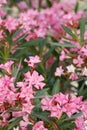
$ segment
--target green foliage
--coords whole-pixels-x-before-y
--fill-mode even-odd
[[[80,39],[82,43],[84,40],[85,27],[85,18],[81,18],[80,21]]]
[[[56,94],[60,92],[60,79],[57,79],[54,84],[52,92],[52,95]]]
[[[76,39],[76,36],[75,35],[70,28],[66,27],[67,26],[62,25],[62,27],[66,33],[70,34],[69,35],[75,39]]]
[[[7,130],[12,130],[12,128],[16,127],[19,123],[21,121],[22,117],[17,117],[19,118],[14,119],[14,121],[12,121],[12,124],[11,122]]]

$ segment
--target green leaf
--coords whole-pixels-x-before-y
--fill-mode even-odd
[[[21,41],[28,35],[25,34],[19,38],[14,42],[16,43]]]
[[[74,35],[73,32],[71,31],[72,30],[68,28],[63,25],[62,26],[62,27],[66,33],[67,33],[75,39],[76,39],[75,33]]]
[[[40,112],[34,111],[36,112],[32,112],[33,115],[42,120],[49,123],[49,119],[47,118],[48,112],[44,112],[38,111]]]
[[[68,117],[65,119],[60,122],[62,122],[75,120],[76,118],[82,115],[81,111],[80,113],[75,114],[70,117],[71,118]]]
[[[63,47],[71,48],[76,46],[68,42],[64,43],[60,43],[50,42],[51,43],[47,43],[54,46]]]
[[[75,6],[75,10],[74,8],[75,12],[77,12],[79,7],[79,2],[77,2]]]
[[[50,1],[51,0],[46,0],[47,6],[49,7],[53,6],[52,5]]]
[[[83,94],[85,89],[84,90],[85,83],[84,81],[78,91],[78,94],[81,95]]]
[[[23,29],[20,29],[16,31],[12,36],[12,38],[16,37],[22,30]]]
[[[41,42],[42,44],[46,43],[46,40],[44,39],[40,39],[42,38],[35,40],[31,40],[28,42],[26,42],[21,45],[18,46],[21,47],[19,46],[23,47],[26,47],[39,45]]]
[[[23,55],[27,53],[27,49],[23,48],[24,49],[18,50],[13,54],[11,58],[21,58]]]
[[[0,127],[0,130],[8,130],[8,127],[6,126],[2,127]]]
[[[60,127],[61,127],[61,130],[75,130],[73,129],[77,127],[76,126],[74,122],[67,122],[63,123]]]
[[[43,59],[44,64],[49,58],[51,53],[54,51],[55,47],[53,45],[45,55]]]
[[[18,124],[22,119],[22,117],[19,117],[15,119],[10,125],[7,130],[10,130],[14,127],[18,125]]]
[[[43,98],[48,95],[48,92],[46,92],[50,89],[49,88],[45,88],[47,89],[39,90],[37,91],[35,95],[35,98]]]
[[[46,79],[50,82],[51,80],[52,82],[52,78],[54,74],[54,73],[56,70],[55,69],[58,65],[58,60],[56,60],[53,64],[50,70],[52,71],[48,72],[47,78],[49,79]],[[51,81],[51,83],[53,89],[53,84]]]
[[[45,80],[47,75],[46,73],[46,70],[44,66],[43,62],[40,62],[38,66],[38,69],[37,69],[39,73],[40,73],[44,76]]]
[[[15,81],[16,81],[18,74],[20,70],[22,59],[21,58],[17,69],[16,66],[13,70],[12,75],[13,73],[13,77],[15,77]]]
[[[53,87],[52,94],[52,95],[57,94],[60,90],[60,81],[61,80],[57,79]]]
[[[85,18],[81,18],[80,21],[80,39],[82,43],[84,40],[85,27]]]

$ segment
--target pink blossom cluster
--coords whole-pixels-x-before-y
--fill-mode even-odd
[[[45,110],[49,110],[51,112],[51,116],[54,117],[59,118],[57,119],[61,118],[62,114],[65,113],[70,117],[74,114],[79,112],[81,108],[80,109],[82,101],[82,97],[69,97],[69,95],[65,95],[61,93],[58,94],[54,95],[52,98],[46,97],[42,99],[41,104],[42,102],[42,106],[43,112]]]
[[[41,121],[37,122],[33,127],[33,130],[48,130],[48,129],[44,127],[44,125],[43,121]]]
[[[75,121],[76,127],[74,130],[86,130],[87,126],[87,119],[83,116],[78,117]]]
[[[11,34],[19,28],[20,24],[19,25],[19,20],[16,18],[11,17],[13,16],[9,16],[5,19],[2,19],[0,16],[0,41],[4,41],[7,36],[6,31],[7,30],[8,30],[10,34]]]
[[[0,65],[1,70],[5,70],[5,73],[8,75],[1,75],[0,80],[0,117],[2,117],[2,119],[0,122],[0,126],[10,125],[9,124],[9,119],[12,113],[12,118],[13,117],[21,117],[22,115],[22,119],[19,123],[20,126],[22,130],[28,130],[28,126],[31,125],[33,125],[33,130],[47,130],[47,127],[46,129],[43,121],[36,122],[32,122],[30,118],[29,119],[29,115],[31,115],[32,111],[35,106],[33,101],[35,97],[36,90],[41,90],[45,86],[44,79],[44,78],[41,74],[40,76],[36,70],[35,72],[35,66],[41,61],[38,55],[34,56],[30,56],[28,61],[26,58],[24,61],[27,62],[28,66],[30,67],[30,71],[29,71],[24,74],[24,78],[23,81],[17,82],[16,85],[14,84],[15,80],[15,77],[12,77],[12,66],[14,62],[12,61],[8,61],[7,63],[3,64]],[[81,128],[81,130],[86,127],[87,109],[87,101],[82,101],[82,96],[78,97],[71,97],[67,94],[66,94],[59,93],[54,95],[50,98],[47,96],[41,100],[42,108],[43,111],[50,111],[50,116],[53,117],[60,119],[65,112],[69,118],[71,117],[75,114],[81,112],[82,112],[83,116],[83,117],[79,117],[75,120],[76,128],[75,130],[79,130],[77,129]],[[80,118],[82,119],[80,122],[83,123],[82,127],[80,123],[79,123]],[[15,128],[13,129],[15,130],[15,129],[19,130],[19,127]],[[11,114],[9,111],[13,110]],[[62,69],[61,66],[60,68]]]
[[[1,112],[0,117],[2,117],[2,120],[0,122],[0,126],[8,125],[9,124],[9,120],[10,115],[9,111],[13,110],[12,113],[12,117],[18,117],[23,116],[23,121],[20,122],[20,125],[23,130],[25,130],[26,126],[30,123],[28,119],[28,114],[31,114],[33,107],[34,109],[34,104],[33,102],[34,96],[36,92],[36,90],[43,89],[43,88],[45,85],[44,81],[44,77],[38,73],[38,72],[34,70],[36,65],[36,64],[40,62],[40,58],[36,55],[35,57],[33,56],[32,55],[28,61],[27,59],[28,64],[31,69],[31,71],[27,72],[24,74],[24,78],[22,82],[21,81],[16,83],[16,85],[14,84],[15,82],[15,77],[12,76],[12,66],[14,62],[12,61],[8,61],[7,63],[3,64],[0,65],[0,69],[4,70],[6,74],[5,76],[1,75],[0,80],[0,114]],[[14,109],[15,108],[17,109]]]
[[[60,66],[56,68],[55,76],[57,76],[61,77],[62,75],[67,76],[69,76],[69,79],[74,80],[76,80],[82,77],[87,76],[87,68],[86,64],[87,54],[87,45],[84,44],[82,47],[73,48],[69,50],[68,51],[65,47],[65,49],[61,51],[60,56],[59,58],[62,63],[64,63],[64,67],[63,65],[60,65]],[[67,65],[65,65],[66,63],[66,59],[68,63]],[[69,64],[68,60],[72,60],[71,61]]]
[[[58,93],[50,96],[51,92],[46,92],[47,96],[45,95],[43,99],[42,97],[38,98],[36,96],[38,91],[44,93],[45,89],[44,88],[46,84],[46,87],[52,86],[55,80],[55,76],[50,78],[49,73],[51,65],[55,66],[54,62],[58,59],[58,66],[55,70],[55,75],[60,79],[64,78],[70,80],[76,80],[87,77],[87,45],[85,44],[87,39],[87,31],[85,31],[84,38],[82,42],[80,38],[81,33],[79,27],[79,20],[87,15],[87,12],[74,12],[73,8],[76,2],[76,0],[71,1],[65,0],[62,2],[57,3],[57,0],[49,0],[52,6],[47,9],[44,1],[41,2],[41,6],[43,7],[39,12],[36,8],[34,4],[33,7],[35,8],[29,9],[25,2],[19,3],[18,5],[22,12],[20,12],[19,16],[20,17],[16,18],[9,16],[4,12],[0,10],[0,49],[1,58],[3,59],[3,63],[0,63],[0,127],[9,126],[11,122],[20,117],[21,118],[17,125],[14,126],[13,130],[28,130],[31,124],[32,130],[48,130],[52,124],[46,123],[48,122],[42,121],[46,118],[43,118],[41,114],[40,119],[38,115],[34,118],[34,110],[40,110],[43,114],[43,116],[47,113],[46,117],[51,121],[51,119],[61,121],[64,114],[69,120],[73,115],[81,113],[82,114],[72,121],[76,127],[74,130],[85,130],[87,127],[87,101],[82,101],[84,100],[82,96],[71,96],[68,94]],[[40,48],[35,46],[30,48],[32,51],[25,54],[33,55],[33,51],[39,55],[29,56],[29,59],[25,58],[21,62],[23,67],[17,65],[13,60],[8,60],[13,58],[18,61],[13,54],[17,51],[19,53],[16,49],[16,47],[26,41],[34,40],[39,38],[46,38],[47,42],[53,42],[53,40],[60,42],[60,47],[64,42],[70,42],[73,47],[71,48],[66,47],[52,48],[53,50],[50,49],[51,46],[49,44],[46,49],[46,47]],[[23,76],[22,74],[18,80],[17,78],[18,74],[14,74],[15,66],[19,69],[17,73],[21,71],[22,69],[26,69],[26,63],[28,68],[26,72],[24,71]],[[63,25],[69,29],[71,29],[71,33],[75,34],[75,38],[65,32],[61,25]],[[40,57],[43,58],[43,63],[40,64],[41,69],[45,74],[45,79],[42,74],[37,71],[39,66],[37,66],[41,61]],[[40,49],[45,50],[42,54],[38,54]],[[24,37],[20,42],[16,41],[22,36]],[[0,6],[3,6],[4,1],[0,1]],[[43,53],[45,57],[46,63],[44,62]],[[24,47],[25,51],[28,52],[26,47]],[[19,46],[19,50],[24,48]],[[55,128],[56,123],[53,123]],[[35,1],[32,0],[33,5]]]
[[[58,3],[54,4],[51,8],[44,9],[40,12],[39,12],[36,10],[29,10],[26,12],[20,14],[20,16],[19,20],[22,25],[23,31],[27,35],[25,39],[28,41],[31,39],[42,38],[46,37],[46,36],[50,35],[58,40],[62,39],[61,38],[65,33],[61,26],[63,24],[69,27],[74,27],[78,28],[79,24],[79,19],[86,16],[86,13],[80,12],[75,13],[72,9],[71,6],[69,6],[68,2],[60,2],[57,4]]]
[[[11,16],[6,16],[6,19],[1,19],[0,17],[0,28],[1,26],[0,35],[0,40],[5,39],[3,38],[7,36],[6,31],[7,29],[10,33],[11,34],[17,30],[22,30],[12,39],[15,40],[19,38],[24,35],[26,35],[25,40],[30,41],[28,40],[40,38],[45,38],[45,37],[50,35],[58,40],[62,39],[61,38],[65,33],[61,26],[63,24],[67,26],[74,27],[78,27],[78,25],[79,19],[87,15],[86,14],[85,12],[79,12],[75,13],[73,10],[73,6],[71,7],[68,2],[58,2],[60,3],[52,4],[54,5],[50,8],[44,9],[40,11],[34,10],[35,9],[30,9],[24,12],[20,13],[19,18],[14,18]]]
[[[0,7],[7,5],[7,0],[2,0],[4,1],[0,0]]]
[[[25,38],[28,42],[31,38],[32,39],[40,38],[40,37],[44,38],[47,32],[47,24],[48,24],[44,16],[44,14],[43,16],[40,12],[32,10],[27,11],[29,12],[21,13],[20,16],[20,22],[21,22],[24,33],[27,34],[26,38]]]
[[[85,130],[85,128],[87,125],[87,101],[83,102],[82,100],[82,96],[77,97],[73,96],[75,97],[71,97],[67,94],[65,95],[61,93],[59,93],[57,94],[52,96],[52,98],[47,97],[47,96],[41,100],[42,108],[43,111],[48,110],[46,111],[50,111],[50,115],[51,117],[55,117],[59,119],[62,117],[63,113],[65,113],[69,118],[73,116],[71,115],[82,112],[82,115],[76,118],[75,123],[76,124],[76,128],[73,130]]]
[[[39,1],[35,0],[30,0],[32,8],[34,9],[38,9],[39,7],[39,3],[41,8],[46,8],[47,6],[47,2],[43,0],[37,0]],[[78,0],[69,1],[68,3],[68,0],[64,0],[59,3],[61,5],[63,5],[64,9],[66,6],[69,10],[70,8],[70,11],[73,9],[77,1]],[[21,2],[19,2],[18,5],[19,9],[20,9],[24,10],[28,8],[28,5],[23,1]],[[58,4],[58,1],[59,0],[49,0],[52,5],[57,4]],[[65,7],[64,5],[65,3]],[[71,9],[70,7],[71,5]]]
[[[36,123],[35,124],[32,129],[33,130],[48,130],[48,129],[44,127],[44,122],[42,121],[40,121]],[[23,116],[23,120],[25,120],[20,122],[20,127],[21,125],[22,130],[29,130],[24,126],[27,126],[29,123],[28,117],[26,115],[24,118]],[[14,130],[19,130],[19,127],[15,128],[12,129]]]

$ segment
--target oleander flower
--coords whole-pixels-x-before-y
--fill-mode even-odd
[[[37,122],[33,127],[33,130],[48,130],[48,129],[44,127],[44,122],[42,121]]]
[[[12,72],[12,66],[14,62],[13,61],[9,61],[4,64],[0,64],[0,68],[8,72],[8,74],[11,74]]]
[[[62,66],[56,68],[55,76],[59,76],[59,77],[63,74],[64,70],[63,70]]]
[[[32,67],[33,68],[37,63],[41,62],[40,57],[36,55],[34,56],[30,56],[28,61],[26,58],[24,61],[27,62],[28,66]]]

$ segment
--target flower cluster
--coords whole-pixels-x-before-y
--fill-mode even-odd
[[[24,74],[24,81],[22,82],[17,82],[15,86],[14,82],[15,84],[15,77],[12,77],[12,64],[15,62],[11,61],[6,62],[8,63],[2,64],[1,63],[0,67],[3,71],[4,69],[6,74],[7,72],[7,75],[1,76],[0,79],[0,114],[1,112],[0,117],[2,117],[2,120],[0,122],[0,126],[8,125],[9,124],[9,120],[10,114],[8,111],[6,115],[5,112],[10,110],[10,112],[12,108],[13,109],[12,116],[15,117],[23,116],[24,124],[22,120],[20,123],[21,128],[24,127],[26,127],[29,123],[28,118],[28,114],[31,114],[32,110],[34,107],[33,101],[35,93],[36,93],[35,91],[39,89],[43,89],[43,88],[45,85],[44,81],[44,77],[41,75],[39,75],[37,71],[31,69],[31,71]],[[40,58],[38,56],[32,57],[34,56],[31,56],[29,62],[27,59],[29,67],[33,68],[34,67],[35,69],[35,65],[40,62]],[[16,110],[17,108],[19,110]],[[35,88],[36,90],[33,89]],[[16,109],[14,109],[15,107]]]
[[[87,126],[87,101],[85,102],[82,101],[82,97],[81,96],[79,97],[71,97],[67,94],[65,95],[61,93],[59,93],[55,95],[54,94],[52,98],[47,97],[47,96],[41,100],[42,108],[43,111],[48,110],[46,111],[50,111],[50,116],[53,117],[60,119],[61,119],[61,118],[64,112],[69,118],[74,114],[82,112],[82,115],[76,118],[75,122],[76,126],[77,127],[73,130],[80,130],[78,129],[83,130],[85,130]]]
[[[84,116],[86,116],[85,112],[86,114],[86,105],[84,105],[85,103],[83,102],[82,101],[82,97],[69,97],[69,95],[65,95],[61,93],[54,95],[52,98],[46,97],[42,99],[41,104],[42,102],[42,107],[43,111],[46,110],[50,111],[51,112],[51,116],[54,117],[58,118],[59,120],[64,112],[65,113],[66,113],[70,118],[73,114],[78,113],[81,111],[83,112]],[[84,111],[82,108],[82,102],[83,104],[84,108]]]
[[[60,76],[58,77],[62,76],[60,75],[69,76],[69,79],[74,80],[76,80],[85,76],[87,76],[87,67],[86,63],[87,53],[87,46],[85,45],[84,45],[81,47],[69,50],[65,49],[61,51],[60,57],[59,57],[61,62],[63,63],[66,59],[68,63],[66,67],[65,63],[64,66],[62,65],[58,67],[57,68],[55,74],[55,76]],[[71,61],[70,63],[68,62],[70,59]]]
[[[13,41],[19,38],[24,35],[26,35],[25,38],[26,41],[30,41],[31,39],[44,38],[49,35],[50,35],[58,40],[62,39],[61,38],[65,33],[61,26],[63,24],[69,27],[74,27],[78,28],[79,20],[81,18],[86,16],[86,13],[84,12],[80,12],[74,13],[73,8],[73,3],[71,8],[67,2],[62,2],[54,4],[53,5],[51,8],[45,9],[44,9],[40,12],[36,10],[32,9],[30,9],[24,12],[20,13],[20,16],[18,18],[14,18],[10,16],[7,16],[6,19],[0,19],[1,22],[0,23],[1,28],[0,33],[1,34],[0,39],[4,38],[3,35],[6,37],[6,31],[7,29],[10,33],[11,34],[18,29],[18,30],[22,30],[13,38]],[[52,32],[52,34],[49,33]]]
[[[0,129],[15,130],[54,130],[86,130],[87,128],[87,80],[87,44],[87,33],[86,29],[87,19],[84,17],[87,17],[87,11],[78,11],[78,1],[76,0],[71,1],[65,0],[59,2],[56,0],[38,0],[21,1],[14,5],[14,1],[0,0],[0,63]],[[19,12],[14,18],[11,11],[12,11],[13,9]],[[11,7],[13,5],[12,10],[11,8],[7,8],[3,10],[1,10],[7,6]],[[75,82],[77,86],[72,85]]]

